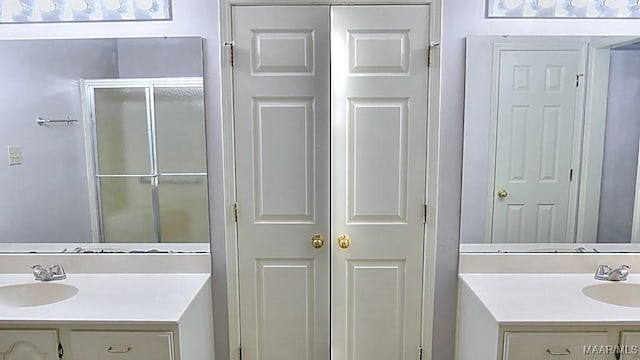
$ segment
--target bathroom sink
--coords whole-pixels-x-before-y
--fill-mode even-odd
[[[640,284],[636,283],[616,282],[605,283],[587,286],[583,288],[583,293],[587,296],[595,300],[610,304],[631,307],[640,307]]]
[[[70,285],[57,283],[38,282],[34,283],[0,286],[0,305],[19,307],[30,307],[50,304],[62,301],[71,298],[78,292],[78,288]]]

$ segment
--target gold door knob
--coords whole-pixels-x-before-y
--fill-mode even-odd
[[[346,249],[350,247],[351,240],[350,236],[346,234],[341,234],[337,239],[338,246],[343,249]]]
[[[311,243],[314,248],[318,249],[323,247],[325,240],[323,236],[319,234],[314,234],[311,239]]]
[[[507,197],[508,196],[508,192],[504,189],[500,189],[497,193],[497,196],[501,199],[503,199]]]

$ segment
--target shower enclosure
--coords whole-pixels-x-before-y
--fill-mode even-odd
[[[110,243],[125,242],[145,243],[154,242],[209,242],[209,224],[204,113],[204,94],[202,78],[163,78],[150,79],[85,80],[83,94],[86,124],[85,131],[89,186],[92,213],[93,241]]]

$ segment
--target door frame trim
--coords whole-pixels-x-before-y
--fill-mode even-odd
[[[587,74],[591,74],[588,78],[586,94],[583,144],[582,167],[580,173],[580,191],[578,208],[577,231],[577,243],[596,243],[598,231],[598,218],[599,214],[604,148],[608,98],[610,58],[612,48],[638,39],[637,35],[624,38],[617,36],[592,41],[589,46],[589,61]]]
[[[587,41],[549,42],[542,43],[520,42],[519,38],[514,38],[510,41],[498,41],[493,43],[493,72],[491,88],[491,124],[489,146],[489,160],[487,190],[487,211],[486,216],[485,239],[492,244],[494,205],[495,173],[496,167],[497,126],[498,116],[498,84],[496,80],[500,72],[499,56],[502,51],[533,50],[567,50],[576,51],[578,55],[578,61],[577,68],[580,73],[585,74],[587,63]],[[582,145],[582,133],[584,116],[585,80],[579,83],[574,106],[574,123],[571,165],[575,175],[569,186],[569,191],[566,242],[573,242],[576,233],[578,188],[581,151]]]
[[[232,41],[232,7],[241,5],[274,6],[295,5],[299,6],[322,5],[430,5],[430,26],[429,33],[430,41],[440,44],[442,39],[442,0],[261,0],[221,0],[219,4],[220,90],[222,130],[224,194],[224,226],[226,271],[229,360],[240,360],[239,349],[241,345],[238,252],[237,224],[234,219],[234,205],[236,198],[235,138],[233,104],[233,70],[230,60],[230,53],[225,43]],[[432,347],[435,293],[436,253],[438,173],[438,149],[441,94],[441,46],[434,47],[431,66],[427,68],[428,74],[427,97],[428,97],[427,132],[426,196],[425,203],[429,205],[424,235],[422,317],[422,331],[421,338],[424,360],[431,359]]]

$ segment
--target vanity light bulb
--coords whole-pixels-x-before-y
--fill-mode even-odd
[[[20,1],[18,0],[9,0],[6,4],[6,13],[9,14],[18,14],[22,12],[23,8]]]
[[[506,9],[513,9],[521,5],[522,4],[522,0],[503,0],[503,4]]]
[[[69,2],[70,8],[74,11],[82,11],[87,9],[88,7],[88,5],[86,1],[84,0],[70,0]]]
[[[571,4],[572,7],[577,8],[582,8],[588,5],[588,0],[571,0],[570,4]]]
[[[625,0],[606,0],[605,3],[606,7],[613,9],[621,9],[625,7],[626,7],[627,4]]]
[[[120,8],[121,8],[122,5],[120,0],[103,0],[103,4],[107,9],[112,10],[116,10]]]
[[[50,12],[54,10],[56,6],[54,2],[51,0],[36,0],[35,4],[37,9],[42,12]]]
[[[542,7],[543,8],[547,8],[553,6],[555,6],[555,0],[538,0],[537,2],[538,6]]]
[[[154,5],[154,1],[152,0],[135,0],[135,4],[139,9],[146,10],[150,10]]]

